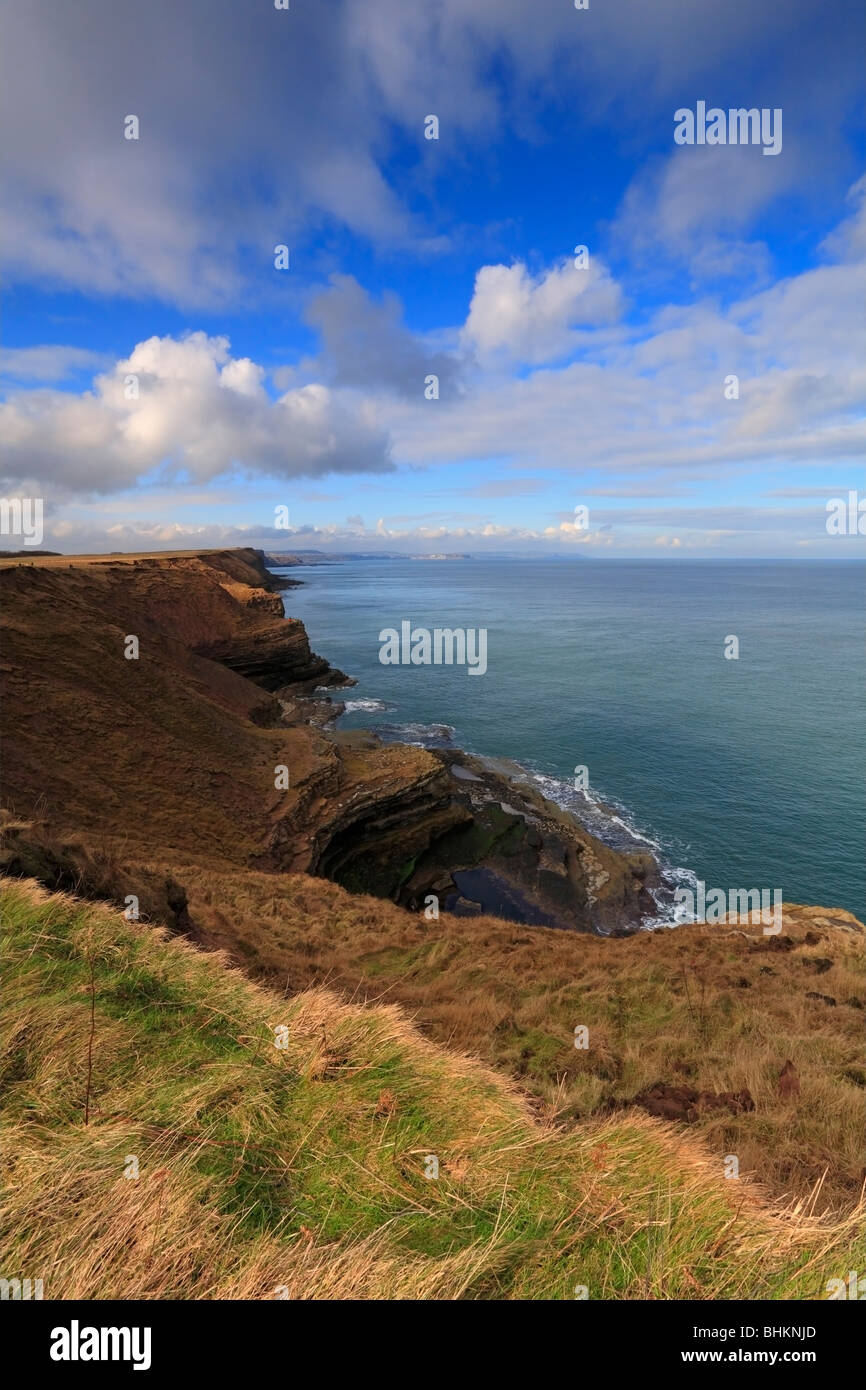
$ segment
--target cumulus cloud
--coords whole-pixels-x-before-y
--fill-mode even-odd
[[[575,327],[613,323],[621,311],[622,293],[605,268],[593,258],[586,267],[578,268],[573,260],[565,260],[533,279],[524,264],[483,266],[478,272],[462,340],[484,364],[499,359],[538,363],[564,355],[574,343]]]
[[[600,268],[595,288],[603,299],[589,328],[573,326],[589,307],[573,284],[589,273],[560,263],[532,278],[524,265],[481,267],[462,334],[443,328],[439,341],[472,344],[478,356],[471,372],[450,352],[457,389],[428,402],[414,384],[442,351],[406,327],[396,297],[373,298],[351,277],[337,277],[311,304],[310,317],[323,342],[318,358],[295,368],[276,393],[262,363],[232,353],[227,339],[196,332],[183,338],[151,337],[94,379],[91,391],[16,390],[0,408],[0,436],[8,481],[29,494],[31,480],[54,506],[73,496],[150,489],[156,482],[206,485],[215,479],[272,478],[368,473],[495,460],[498,476],[481,482],[471,473],[462,491],[495,501],[533,493],[537,472],[568,471],[581,480],[576,500],[676,497],[671,481],[730,480],[761,465],[782,469],[805,464],[828,471],[838,493],[866,441],[862,409],[866,372],[860,304],[866,285],[866,266],[855,258],[859,187],[839,235],[824,240],[824,262],[726,305],[710,297],[660,306],[646,321],[609,323],[620,293]],[[732,533],[767,545],[800,532],[810,542],[824,520],[818,510],[703,507],[592,510],[594,536],[604,527],[687,529],[688,545],[713,544]],[[470,548],[470,537],[485,545],[608,544],[539,522],[524,534],[501,534],[486,512],[463,520],[436,514],[405,528],[401,519],[383,519],[374,531],[380,540],[436,541],[442,549]],[[344,510],[356,512],[340,533],[368,537],[355,499]],[[739,378],[739,398],[729,399],[724,388],[731,373]],[[574,360],[556,360],[562,344]],[[133,500],[114,498],[129,514]]]
[[[455,459],[508,459],[515,467],[594,468],[610,476],[658,469],[723,474],[758,463],[829,463],[855,456],[866,444],[862,406],[866,385],[866,344],[861,307],[866,285],[866,264],[850,259],[804,271],[724,307],[711,298],[661,306],[646,324],[581,332],[579,359],[548,365],[543,358],[569,336],[569,267],[558,267],[532,282],[522,267],[485,267],[479,274],[464,335],[484,345],[487,365],[495,365],[497,349],[534,368],[520,373],[482,372],[466,399],[438,402],[435,432],[419,411],[399,406],[384,413],[394,440],[395,457],[430,464]],[[739,398],[727,398],[726,381],[738,377]]]
[[[208,480],[234,473],[288,477],[369,472],[491,458],[526,471],[535,467],[595,469],[610,479],[651,471],[726,474],[757,463],[826,465],[855,456],[865,443],[861,404],[866,386],[860,305],[866,285],[866,264],[852,258],[855,241],[848,221],[844,235],[825,241],[825,256],[835,246],[844,259],[819,265],[725,306],[711,299],[661,306],[645,324],[610,323],[621,293],[602,267],[585,271],[560,263],[532,278],[524,265],[481,267],[460,338],[463,352],[477,354],[473,373],[407,329],[396,296],[373,300],[352,277],[339,276],[310,303],[309,315],[323,342],[312,380],[295,367],[274,398],[263,365],[231,354],[228,340],[198,332],[184,338],[150,337],[80,393],[46,389],[14,392],[0,410],[7,479],[50,482],[57,494],[119,490],[154,476]],[[423,379],[435,367],[450,385],[435,402],[423,399]],[[514,482],[487,485],[479,495],[513,495]],[[739,378],[739,398],[728,399],[724,386],[732,374]]]
[[[95,379],[93,390],[79,394],[45,390],[15,393],[0,408],[0,440],[3,444],[6,480],[36,480],[67,492],[102,492],[120,490],[153,473],[205,481],[234,472],[289,477],[388,470],[391,466],[387,439],[368,405],[354,395],[314,382],[291,389],[272,400],[264,388],[265,369],[248,358],[232,358],[228,339],[198,332],[181,339],[155,337],[138,344],[129,357]]]

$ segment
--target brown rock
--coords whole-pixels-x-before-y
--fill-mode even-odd
[[[700,1094],[693,1088],[686,1086],[671,1086],[664,1084],[657,1084],[635,1098],[635,1103],[639,1105],[651,1115],[664,1119],[686,1121],[695,1118],[695,1106]]]
[[[718,1101],[722,1103],[734,1113],[754,1112],[756,1104],[747,1087],[738,1092],[725,1092],[719,1094]]]

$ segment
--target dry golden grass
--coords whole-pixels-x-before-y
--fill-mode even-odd
[[[354,998],[398,1001],[432,1039],[474,1054],[506,1071],[568,1122],[629,1101],[657,1082],[719,1093],[749,1090],[756,1109],[736,1115],[725,1109],[700,1115],[695,1126],[716,1154],[738,1154],[742,1170],[754,1174],[779,1197],[804,1194],[823,1178],[821,1202],[843,1208],[857,1199],[866,1175],[866,940],[858,923],[845,912],[788,905],[780,937],[764,937],[759,923],[694,926],[615,940],[519,926],[487,918],[428,921],[375,899],[347,895],[336,885],[298,875],[223,874],[188,864],[177,868],[201,942],[227,950],[246,970],[292,991],[324,982]],[[800,1097],[788,1100],[779,1093],[778,1073],[790,1059],[800,1079]],[[584,1051],[574,1047],[574,1027],[588,1025],[591,1045]],[[835,1006],[809,997],[811,992],[836,1000]]]
[[[42,1277],[48,1298],[573,1298],[579,1284],[594,1298],[825,1298],[827,1281],[863,1259],[863,1208],[838,1221],[818,1218],[808,1203],[780,1209],[746,1181],[726,1182],[716,1159],[697,1141],[632,1110],[569,1130],[536,1120],[511,1082],[421,1037],[397,1007],[348,1004],[321,987],[289,999],[251,983],[217,956],[106,909],[8,880],[2,891],[6,926],[7,1032],[4,1054],[6,1203],[3,1220],[4,1277]],[[441,1159],[438,1180],[424,1178],[429,1153]],[[123,1176],[133,1154],[139,1161],[138,1179]],[[285,1048],[274,1046],[279,1025],[286,1026]]]
[[[279,704],[269,693],[221,663],[196,655],[208,643],[238,644],[254,656],[261,646],[288,681],[298,661],[303,669],[311,654],[301,624],[289,624],[266,606],[280,601],[256,586],[262,578],[248,562],[255,553],[238,551],[149,559],[145,556],[101,557],[72,566],[45,561],[0,565],[3,635],[4,803],[25,818],[48,814],[56,841],[82,841],[91,852],[123,862],[155,855],[205,856],[221,864],[308,870],[311,842],[332,823],[335,800],[372,785],[398,797],[438,767],[422,749],[395,746],[351,754],[351,769],[334,743],[306,724],[278,726]],[[125,634],[139,637],[139,659],[124,659]],[[275,768],[291,767],[291,787],[276,791]]]

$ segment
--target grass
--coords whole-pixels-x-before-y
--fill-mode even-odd
[[[866,935],[847,912],[786,905],[782,935],[765,939],[759,923],[695,926],[616,939],[511,924],[488,918],[427,920],[375,899],[349,896],[334,884],[297,875],[226,873],[192,864],[175,867],[202,942],[230,951],[249,973],[291,991],[325,983],[347,997],[398,1002],[430,1039],[475,1055],[518,1081],[564,1122],[577,1124],[627,1103],[656,1083],[718,1093],[749,1090],[756,1108],[736,1115],[725,1109],[700,1114],[693,1127],[721,1161],[729,1153],[779,1199],[804,1196],[821,1182],[819,1205],[845,1211],[858,1201],[866,1176],[866,1048]],[[780,1094],[778,1074],[790,1058],[800,1078],[799,1098]],[[575,1049],[574,1028],[581,1023],[590,1029],[587,1050]]]
[[[697,1140],[631,1109],[568,1127],[538,1118],[505,1077],[424,1037],[397,1006],[348,1003],[321,986],[289,996],[251,982],[219,956],[106,908],[8,879],[1,889],[5,924],[6,1030],[3,1064],[6,1201],[3,1218],[4,1277],[43,1277],[48,1298],[262,1298],[559,1299],[586,1285],[590,1298],[822,1298],[828,1279],[864,1265],[863,1207],[841,1219],[819,1218],[808,1200],[782,1208],[747,1181],[725,1181],[719,1161]],[[439,1178],[424,1177],[428,1154],[439,1158]]]

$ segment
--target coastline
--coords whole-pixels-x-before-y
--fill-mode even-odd
[[[457,729],[446,724],[405,724],[343,728],[339,725],[344,716],[366,710],[387,713],[396,707],[373,695],[356,701],[335,700],[324,686],[311,696],[311,719],[321,727],[331,727],[347,738],[355,736],[382,744],[410,743],[432,753],[458,774],[461,767],[486,774],[490,800],[498,801],[510,794],[525,799],[530,809],[535,798],[557,808],[567,823],[575,825],[619,854],[653,860],[653,870],[644,879],[654,907],[647,910],[637,930],[647,930],[679,926],[683,920],[674,915],[674,891],[681,885],[693,886],[698,880],[692,869],[673,863],[661,843],[640,830],[630,809],[584,792],[570,794],[563,780],[508,757],[476,751],[456,744]],[[494,912],[495,893],[478,899],[478,911]],[[536,925],[557,925],[539,915]]]
[[[171,865],[192,859],[272,872],[306,874],[419,911],[480,915],[495,912],[513,921],[601,934],[637,931],[656,910],[650,890],[657,866],[645,853],[621,853],[604,843],[539,791],[470,754],[382,740],[369,732],[338,729],[329,691],[354,686],[355,680],[312,651],[305,625],[287,612],[278,591],[287,577],[271,574],[260,551],[240,550],[54,558],[0,564],[5,599],[9,730],[5,787],[12,813],[48,826],[31,858],[38,862],[48,837],[59,843],[98,834],[118,860]],[[162,879],[152,910],[185,921],[182,897]],[[88,854],[63,851],[51,871],[54,887],[79,873]],[[124,660],[124,633],[137,634],[141,657]],[[24,864],[24,837],[18,832],[13,861]]]
[[[382,738],[429,748],[459,747],[477,756],[506,756],[521,764],[535,785],[615,849],[636,836],[657,856],[672,885],[695,895],[699,882],[731,892],[742,886],[778,887],[791,902],[838,905],[862,917],[866,886],[856,833],[863,807],[861,756],[844,757],[846,727],[858,731],[863,719],[845,722],[863,653],[843,641],[860,585],[851,567],[822,565],[820,584],[807,569],[743,566],[728,579],[685,561],[659,562],[662,570],[590,559],[565,572],[539,562],[439,567],[420,588],[412,564],[339,565],[312,573],[294,608],[332,658],[359,679],[337,728],[370,728]],[[375,634],[407,614],[422,627],[482,624],[489,630],[490,674],[482,681],[466,681],[461,671],[380,666]],[[834,682],[825,663],[810,663],[803,686],[828,712],[810,734],[808,704],[773,674],[790,667],[797,631],[838,654],[839,680]],[[797,784],[795,748],[812,747],[821,761],[806,796]],[[749,632],[749,645],[740,663],[724,661],[716,632]],[[668,922],[681,920],[669,891],[657,917]],[[817,614],[836,597],[835,619],[816,632]],[[686,595],[677,603],[679,564],[687,570]],[[588,797],[575,787],[583,773]]]
[[[630,930],[645,930],[676,925],[671,908],[674,886],[689,876],[690,870],[670,867],[659,857],[660,847],[623,820],[623,809],[584,794],[584,802],[594,812],[591,818],[550,787],[557,779],[537,772],[515,760],[503,756],[478,753],[455,744],[452,725],[400,726],[392,730],[365,728],[340,729],[347,703],[332,699],[323,688],[322,699],[315,701],[312,719],[322,727],[330,727],[348,741],[365,741],[371,746],[405,743],[404,729],[411,727],[418,736],[415,745],[428,751],[462,783],[461,792],[472,804],[494,806],[534,823],[539,817],[544,821],[559,821],[564,828],[588,834],[637,868],[644,890],[642,919]],[[455,906],[453,892],[446,899],[446,910],[467,916],[483,912],[507,918],[512,917],[499,879],[486,883],[479,880],[462,888]],[[524,898],[525,915],[511,918],[530,925],[566,927],[570,925],[537,907],[534,911]],[[372,697],[355,703],[360,706],[374,705],[385,712],[387,704]],[[611,931],[598,928],[602,936]]]
[[[57,839],[98,834],[136,862],[172,863],[213,859],[235,868],[307,874],[423,912],[433,897],[439,908],[605,935],[682,922],[666,910],[677,871],[615,802],[590,799],[576,806],[557,780],[525,763],[455,747],[449,726],[433,726],[433,736],[397,741],[381,731],[342,728],[339,716],[351,702],[333,698],[357,682],[311,650],[304,622],[288,615],[278,591],[286,577],[272,574],[259,550],[236,550],[10,559],[0,562],[7,626],[7,799],[15,816],[48,820]],[[123,632],[142,635],[141,666],[123,660]],[[162,880],[153,910],[174,913]],[[50,870],[59,884],[78,872],[70,863]],[[274,781],[279,767],[286,767],[286,786]],[[145,681],[147,700],[138,698],[136,681]],[[385,705],[361,698],[357,706]]]

